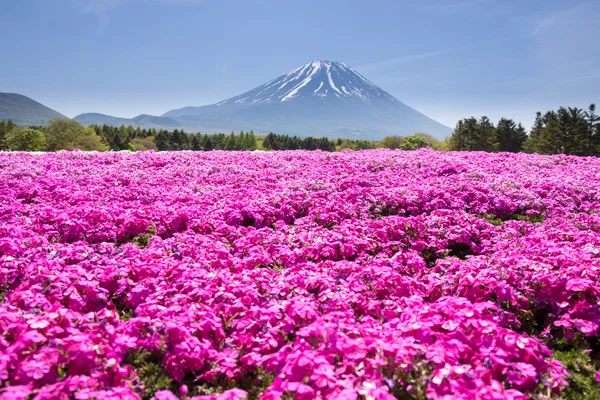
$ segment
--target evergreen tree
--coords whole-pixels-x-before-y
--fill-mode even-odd
[[[182,150],[184,146],[184,139],[179,130],[175,129],[170,135],[169,139],[170,149],[173,150]]]
[[[237,140],[236,136],[234,132],[230,132],[232,133],[228,136],[224,146],[224,150],[228,150],[232,151],[233,150],[237,150]]]
[[[1,122],[0,120],[0,150],[3,150],[5,147],[5,140],[7,132],[8,132],[7,128],[6,124],[7,125],[6,121],[2,120]]]
[[[473,117],[459,121],[449,141],[450,149],[458,151],[486,151],[491,152],[497,150],[498,146],[496,135],[496,129],[491,121],[485,115],[478,120]]]
[[[527,134],[526,130],[521,123],[519,123],[514,134],[513,141],[514,146],[513,150],[516,152],[520,152],[524,150],[524,145],[527,139]]]
[[[170,136],[168,131],[164,130],[160,130],[157,134],[155,138],[155,142],[158,150],[161,151],[166,151],[170,150]]]
[[[502,118],[498,123],[496,130],[496,139],[498,146],[498,151],[505,152],[519,152],[522,150],[523,144],[527,136],[525,130],[521,124],[518,125],[511,119]]]
[[[274,142],[274,136],[275,136],[271,131],[265,138],[263,141],[263,147],[268,150],[277,150],[277,148],[275,148],[276,144]]]
[[[191,144],[191,148],[193,151],[197,151],[201,150],[200,143],[200,142],[197,135],[193,135],[192,137]]]
[[[496,131],[495,127],[492,123],[487,116],[482,116],[478,122],[476,133],[476,138],[473,144],[473,150],[477,150],[489,152],[497,151]]]
[[[213,143],[210,138],[211,137],[207,137],[206,141],[204,145],[204,150],[206,151],[210,151],[214,149],[214,147]]]
[[[449,145],[451,150],[460,151],[467,151],[472,150],[472,144],[474,140],[477,127],[477,122],[476,118],[472,117],[458,121],[454,131],[449,140]]]
[[[596,113],[596,109],[595,104],[590,104],[585,114],[587,121],[587,129],[585,133],[585,137],[584,146],[585,150],[584,155],[591,155],[600,153],[600,117]]]
[[[248,150],[255,150],[258,148],[256,135],[254,133],[252,129],[248,135]]]

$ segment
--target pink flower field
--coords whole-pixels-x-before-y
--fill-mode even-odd
[[[574,398],[597,385],[600,348],[600,159],[562,156],[377,150],[356,152],[234,152],[0,153],[0,399],[256,399],[521,399]]]

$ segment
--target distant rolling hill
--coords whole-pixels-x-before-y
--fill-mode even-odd
[[[66,116],[30,98],[20,94],[10,93],[0,93],[0,120],[6,120],[10,119],[16,124],[22,126],[35,126],[46,125],[51,119],[69,119]]]
[[[115,117],[108,115],[96,113],[85,113],[72,118],[84,125],[90,125],[94,124],[101,125],[108,125],[119,126],[123,125],[127,126],[131,125],[135,127],[163,129],[168,129],[179,128],[183,124],[168,117],[152,116],[153,115],[142,114],[133,118],[125,118]]]

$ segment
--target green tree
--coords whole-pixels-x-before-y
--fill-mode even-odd
[[[224,150],[237,150],[237,141],[236,136],[234,132],[230,132],[232,133],[228,136],[224,146]]]
[[[389,136],[385,137],[378,143],[378,147],[392,149],[399,149],[404,139],[402,136],[396,135],[392,135],[394,136]]]
[[[424,137],[413,135],[404,138],[399,148],[403,150],[415,150],[420,148],[429,147],[430,144]]]
[[[431,135],[426,133],[420,132],[416,132],[418,133],[413,134],[414,137],[425,141],[428,145],[424,147],[429,147],[435,150],[443,150],[445,149],[443,144],[437,139]]]
[[[5,120],[0,121],[0,150],[6,148],[6,136],[10,131],[16,127],[16,126],[12,121],[11,119],[6,120],[8,121],[3,121]]]
[[[191,150],[196,151],[197,151],[201,150],[200,141],[197,135],[193,135],[191,141]]]
[[[30,128],[20,128],[18,127],[13,129],[6,134],[6,144],[12,151],[43,151],[46,147],[46,143],[44,133],[38,130]]]
[[[596,108],[595,104],[590,104],[585,114],[587,121],[587,129],[585,135],[584,147],[585,149],[585,155],[592,155],[600,153],[600,117],[596,113]]]
[[[215,149],[214,145],[210,137],[207,137],[206,141],[204,145],[204,151],[210,151]]]
[[[476,136],[472,146],[472,150],[477,150],[489,152],[497,151],[496,130],[493,124],[487,116],[482,116],[479,121],[477,125]]]
[[[68,150],[72,150],[76,148],[88,151],[94,150],[103,151],[109,148],[102,141],[93,128],[86,128],[75,120],[56,119],[49,122],[45,132],[47,147],[48,151]]]
[[[170,150],[170,134],[168,131],[164,130],[160,130],[155,137],[155,143],[157,147],[158,151],[166,151]]]
[[[255,150],[258,148],[257,139],[255,133],[251,130],[248,135],[248,150]]]
[[[190,148],[189,136],[182,130],[175,129],[170,136],[170,150],[189,150]]]
[[[469,118],[459,121],[452,135],[449,140],[449,145],[451,150],[462,151],[485,151],[489,152],[496,151],[498,147],[496,136],[496,130],[492,122],[484,115],[478,120],[474,117]]]
[[[459,151],[465,151],[472,150],[472,144],[475,139],[476,135],[477,125],[477,118],[471,117],[458,121],[454,131],[449,140],[449,144],[450,150]]]
[[[527,137],[525,130],[521,124],[517,124],[511,119],[501,118],[496,128],[496,137],[499,151],[504,152],[520,152],[523,148],[523,144]]]
[[[105,151],[109,150],[109,146],[105,144],[100,136],[96,135],[93,129],[87,128],[85,134],[77,138],[75,142],[75,148],[85,151]],[[134,150],[133,146],[128,141],[126,150]]]
[[[572,155],[585,153],[585,138],[588,127],[583,110],[576,107],[560,107],[557,113],[558,117],[558,132],[560,144],[560,152],[566,154]]]
[[[134,148],[135,152],[136,151],[158,150],[157,146],[155,142],[155,138],[152,136],[149,136],[145,137],[136,137],[132,140],[132,144]]]

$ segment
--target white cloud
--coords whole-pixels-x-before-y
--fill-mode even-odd
[[[425,52],[417,54],[405,55],[362,65],[356,67],[356,70],[362,73],[369,73],[378,71],[392,67],[415,61],[439,56],[448,53],[459,50],[460,49],[449,49],[445,50],[441,50],[437,51]]]

